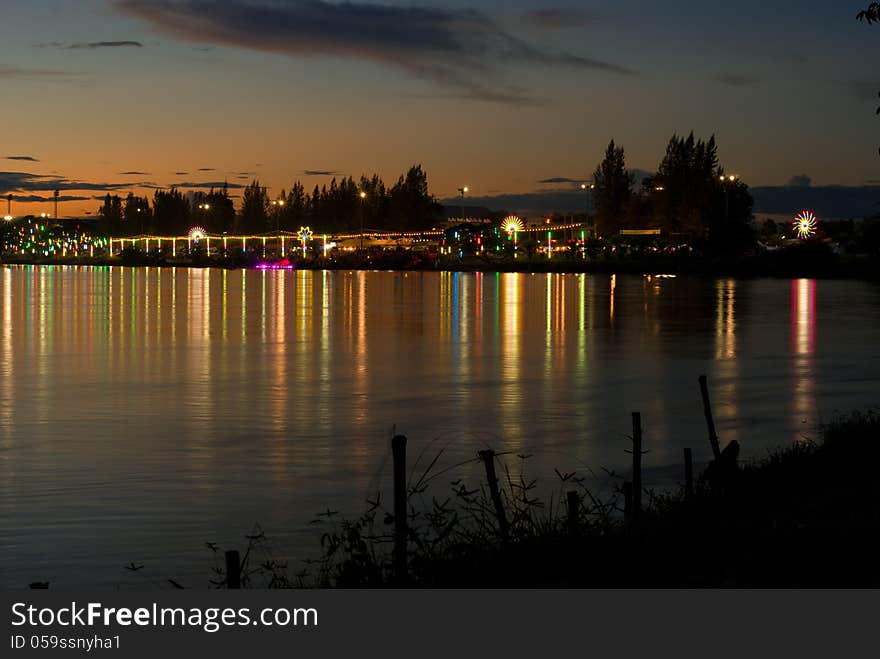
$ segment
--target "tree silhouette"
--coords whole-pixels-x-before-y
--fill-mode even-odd
[[[245,233],[254,233],[258,234],[265,233],[268,228],[268,213],[270,205],[265,188],[260,185],[259,181],[255,180],[244,190],[240,215],[240,220],[238,230]]]
[[[595,171],[593,177],[594,181],[593,198],[596,211],[595,216],[595,226],[597,233],[601,236],[609,236],[618,232],[622,224],[629,203],[632,197],[632,187],[634,183],[634,178],[627,170],[624,149],[616,146],[612,139],[606,150],[604,158]]]
[[[857,19],[860,21],[864,21],[870,25],[876,22],[880,22],[880,3],[876,2],[872,2],[868,7],[857,14]],[[876,113],[880,116],[880,107],[877,107]]]
[[[880,3],[876,2],[872,2],[868,7],[857,14],[857,20],[864,21],[872,25],[875,22],[880,22]]]

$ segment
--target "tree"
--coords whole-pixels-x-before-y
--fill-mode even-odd
[[[180,236],[185,234],[191,226],[191,208],[188,199],[176,189],[172,187],[169,191],[158,190],[154,193],[153,208],[154,231],[158,234],[164,236]]]
[[[428,183],[426,174],[420,165],[413,165],[398,181],[391,189],[389,195],[388,219],[392,228],[404,230],[429,228],[441,216],[441,207],[429,193]]]
[[[880,22],[880,3],[876,2],[872,2],[868,7],[857,14],[857,20],[864,21],[872,25],[875,22]]]
[[[98,212],[101,218],[107,223],[108,229],[111,233],[119,233],[123,218],[122,201],[118,195],[110,195],[108,192],[104,201]]]
[[[268,213],[270,205],[267,194],[266,189],[260,185],[259,181],[255,180],[245,188],[240,213],[240,221],[238,230],[244,233],[250,233],[261,234],[267,232],[268,222]]]
[[[145,233],[149,230],[151,224],[150,217],[150,207],[148,199],[129,193],[126,198],[123,211],[123,215],[125,226],[125,233],[128,235],[141,235]]]
[[[194,222],[200,225],[210,233],[228,233],[234,231],[235,211],[233,201],[229,196],[226,184],[219,190],[210,189],[209,193],[199,192],[194,195],[191,205],[195,216]]]
[[[634,183],[634,178],[627,170],[624,149],[616,146],[613,139],[607,147],[603,161],[598,166],[593,176],[594,181],[593,198],[595,209],[595,229],[598,235],[608,236],[618,233],[632,196],[632,187]]]

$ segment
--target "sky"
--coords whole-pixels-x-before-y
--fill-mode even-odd
[[[880,180],[880,121],[874,114],[880,82],[873,63],[880,43],[880,30],[855,21],[861,0],[719,2],[602,0],[538,2],[512,1],[327,2],[323,0],[2,0],[0,14],[0,194],[15,193],[14,214],[52,210],[43,199],[60,186],[63,217],[95,212],[104,193],[151,193],[155,188],[174,185],[190,191],[229,181],[232,192],[256,178],[275,195],[299,178],[309,187],[329,182],[328,171],[340,176],[378,173],[391,183],[413,163],[424,165],[433,195],[449,199],[465,184],[480,199],[574,189],[591,176],[610,138],[625,148],[629,167],[654,172],[671,134],[716,135],[723,167],[752,186],[865,185]]]

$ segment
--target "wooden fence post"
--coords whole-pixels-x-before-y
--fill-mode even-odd
[[[633,497],[632,508],[632,516],[635,520],[640,516],[642,499],[642,484],[641,469],[642,447],[642,432],[641,417],[640,413],[636,412],[632,414],[633,434],[633,470],[632,493]]]
[[[230,550],[225,552],[226,565],[227,589],[241,589],[241,573],[242,569],[240,555],[238,551],[234,550]]]
[[[685,500],[689,502],[692,498],[694,493],[693,470],[693,465],[692,448],[684,448],[684,455],[685,477]]]
[[[715,460],[719,460],[721,456],[721,452],[720,448],[719,439],[717,435],[712,412],[708,389],[707,376],[703,375],[699,378],[705,418],[708,427],[709,439]]]
[[[507,541],[509,537],[508,523],[500,494],[499,486],[495,468],[495,452],[491,450],[479,451],[479,456],[484,463],[489,488],[498,521],[499,529],[500,534],[503,540]]]
[[[407,521],[406,453],[407,437],[399,435],[392,438],[393,472],[394,520],[395,526],[393,563],[395,580],[399,583],[407,581],[407,538],[408,534]]]

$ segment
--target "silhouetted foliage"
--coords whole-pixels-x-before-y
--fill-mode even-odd
[[[150,218],[150,207],[148,199],[129,193],[125,201],[123,212],[123,217],[127,235],[140,235],[145,234],[150,227],[151,223]]]
[[[121,231],[121,223],[123,218],[122,201],[118,195],[111,195],[108,193],[105,198],[104,202],[98,211],[99,216],[103,219],[111,231]]]
[[[613,139],[608,146],[603,160],[596,169],[593,177],[594,181],[593,198],[596,211],[595,216],[595,227],[598,235],[608,237],[619,232],[632,195],[632,186],[635,178],[627,171],[624,149],[616,146]]]
[[[191,204],[194,216],[193,222],[200,225],[210,233],[229,233],[234,231],[235,217],[235,210],[233,202],[229,195],[226,185],[217,192],[212,188],[208,193],[199,192],[195,194]]]
[[[880,22],[880,3],[876,2],[872,2],[868,7],[857,14],[857,20],[864,21],[872,25],[875,22]]]
[[[268,216],[270,205],[266,190],[258,181],[254,180],[244,191],[241,210],[237,230],[243,233],[259,234],[268,231]]]
[[[153,208],[154,231],[160,235],[182,235],[191,225],[191,208],[188,199],[175,188],[168,190],[158,190],[154,193]]]

